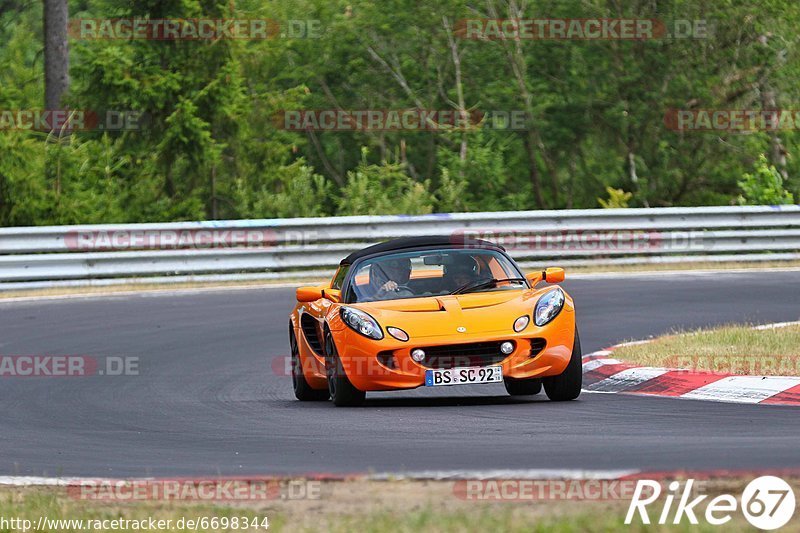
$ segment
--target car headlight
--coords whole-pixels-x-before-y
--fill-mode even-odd
[[[565,299],[565,295],[559,287],[546,293],[537,301],[534,312],[534,323],[540,327],[545,325],[554,319],[559,313],[563,307]]]
[[[342,307],[340,312],[343,320],[347,325],[357,332],[367,337],[377,340],[381,340],[384,336],[380,326],[376,320],[368,314],[360,310],[350,307]]]

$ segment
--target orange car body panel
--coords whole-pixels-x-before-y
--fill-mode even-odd
[[[537,299],[555,286],[551,285],[539,288],[510,289],[441,296],[435,296],[346,304],[369,313],[380,325],[384,333],[383,339],[375,340],[357,333],[342,321],[339,310],[342,304],[322,298],[312,302],[299,302],[291,314],[291,320],[298,343],[300,361],[303,373],[310,386],[317,389],[327,388],[324,355],[312,347],[301,326],[301,315],[313,315],[314,324],[307,317],[306,329],[316,325],[318,336],[324,334],[321,328],[327,327],[330,331],[347,377],[356,388],[366,391],[409,389],[424,385],[427,367],[412,360],[410,354],[414,348],[493,341],[514,341],[515,350],[499,363],[504,377],[519,379],[559,375],[565,370],[572,354],[576,326],[574,302],[566,292],[563,309],[552,321],[540,328],[533,323],[532,315]],[[397,340],[387,333],[387,327],[400,328],[410,336],[408,341]],[[531,318],[526,328],[519,332],[513,330],[514,321],[524,315]],[[532,354],[532,339],[543,339],[546,343],[539,353]],[[387,357],[394,359],[391,367],[384,364]]]

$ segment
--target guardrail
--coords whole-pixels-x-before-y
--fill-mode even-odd
[[[502,243],[523,266],[592,264],[601,265],[698,261],[759,261],[800,259],[800,205],[783,206],[758,206],[544,211],[439,214],[416,216],[365,216],[189,222],[153,224],[129,224],[0,228],[0,290],[36,287],[144,282],[164,282],[266,278],[287,278],[328,274],[344,255],[373,243],[400,236],[455,235],[483,238]]]

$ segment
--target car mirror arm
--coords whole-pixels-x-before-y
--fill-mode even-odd
[[[559,283],[564,281],[565,277],[564,268],[552,267],[543,270],[530,273],[525,276],[532,288],[542,281],[550,283]]]
[[[335,303],[341,302],[341,290],[337,289],[327,288],[322,290],[322,297],[327,299]]]

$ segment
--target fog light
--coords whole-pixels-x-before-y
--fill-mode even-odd
[[[506,341],[500,345],[500,350],[504,355],[508,355],[513,352],[514,348],[514,346],[512,342]]]
[[[516,319],[513,325],[514,332],[519,332],[523,330],[529,325],[530,319],[528,315],[524,315]]]
[[[411,351],[411,356],[414,361],[419,363],[423,361],[425,357],[425,352],[421,349],[415,349]]]

